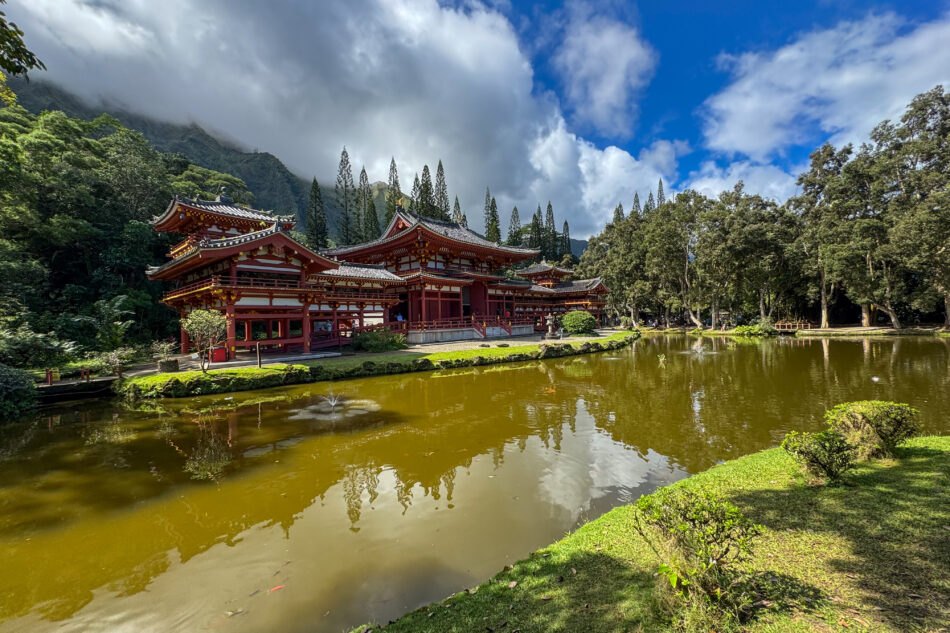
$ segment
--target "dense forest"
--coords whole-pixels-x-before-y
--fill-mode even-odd
[[[810,168],[798,178],[800,193],[782,204],[745,191],[742,181],[713,199],[688,190],[666,200],[661,183],[655,198],[652,191],[642,208],[637,197],[627,214],[620,204],[603,232],[591,239],[579,265],[579,275],[600,275],[611,290],[612,309],[637,323],[646,315],[658,322],[684,321],[698,326],[759,320],[811,318],[825,328],[834,321],[873,325],[883,320],[898,328],[909,323],[940,319],[950,328],[950,95],[939,86],[914,98],[898,122],[881,122],[860,147],[823,145],[810,155]]]

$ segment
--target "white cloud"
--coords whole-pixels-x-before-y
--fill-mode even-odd
[[[733,80],[727,87],[707,100],[704,133],[708,147],[722,152],[743,154],[759,162],[782,155],[787,148],[798,145],[812,146],[828,137],[835,144],[862,141],[876,124],[885,118],[898,118],[912,97],[941,83],[950,83],[950,14],[931,22],[911,27],[898,15],[871,15],[863,20],[842,23],[833,28],[803,34],[789,44],[774,51],[721,56],[721,64],[732,71]]]
[[[333,182],[341,148],[346,145],[357,169],[364,163],[372,180],[386,180],[390,157],[395,154],[403,186],[409,188],[414,173],[443,159],[451,196],[457,193],[474,227],[480,226],[485,185],[490,185],[503,211],[553,201],[559,224],[566,216],[576,237],[599,231],[606,213],[618,200],[630,198],[639,178],[672,177],[675,161],[661,143],[636,158],[614,146],[601,151],[569,131],[554,96],[534,93],[533,69],[511,24],[502,14],[474,1],[456,9],[431,0],[356,0],[346,3],[253,2],[249,0],[167,0],[163,3],[77,0],[35,0],[8,6],[8,13],[27,33],[29,43],[49,68],[48,78],[87,99],[107,101],[162,120],[194,122],[253,148],[274,153],[297,173]],[[592,113],[615,122],[628,116],[644,50],[632,31],[619,26],[606,29],[613,43],[633,50],[610,51],[622,60],[600,81],[588,70],[582,80],[591,98],[606,98],[606,110]],[[607,50],[587,43],[590,53],[603,56]]]
[[[637,115],[636,98],[652,77],[658,58],[653,49],[641,38],[637,29],[624,23],[602,16],[589,17],[575,13],[566,26],[563,41],[553,57],[553,61],[565,87],[566,100],[577,122],[590,125],[600,134],[625,138],[632,136],[632,126]]]
[[[797,192],[796,176],[774,165],[768,164],[757,164],[747,161],[736,161],[724,167],[717,164],[713,161],[704,161],[699,170],[691,172],[687,177],[685,187],[714,198],[724,191],[731,190],[738,181],[744,181],[746,192],[777,200],[783,202]]]

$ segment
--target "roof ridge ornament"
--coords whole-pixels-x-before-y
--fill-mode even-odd
[[[220,202],[228,204],[234,204],[234,199],[229,195],[228,195],[226,186],[220,186],[218,194],[215,200],[216,202]]]

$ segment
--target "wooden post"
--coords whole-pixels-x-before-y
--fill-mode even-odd
[[[309,353],[311,349],[312,328],[310,312],[310,303],[304,303],[304,313],[302,321],[302,335],[304,340],[303,347],[305,353]]]
[[[427,319],[426,293],[426,284],[423,279],[421,294],[421,319],[424,323]]]
[[[260,342],[257,342],[256,347],[256,353],[257,367],[260,368],[262,367],[261,355]]]

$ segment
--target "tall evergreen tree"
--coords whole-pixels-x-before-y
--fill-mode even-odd
[[[335,189],[336,197],[341,210],[341,214],[339,222],[339,232],[341,243],[346,245],[354,243],[355,235],[354,226],[354,217],[356,213],[356,189],[347,150],[344,146],[341,155]]]
[[[561,236],[561,255],[573,255],[572,251],[570,238],[569,227],[567,220],[564,220]]]
[[[457,196],[455,196],[452,218],[452,221],[461,224],[463,223],[463,214],[461,210],[460,204]]]
[[[385,219],[387,227],[392,220],[402,196],[400,188],[398,173],[394,157],[392,157],[389,172],[387,193],[385,198],[386,202],[386,210]]]
[[[461,221],[460,223],[462,227],[468,228],[468,224],[467,215],[463,212],[461,216]]]
[[[536,211],[532,217],[529,235],[529,247],[535,249],[541,249],[543,237],[542,211],[539,203]]]
[[[658,183],[657,194],[656,202],[657,206],[664,204],[666,200],[665,197],[662,178],[660,178]]]
[[[501,237],[499,217],[495,199],[492,196],[489,206],[489,213],[486,222],[486,239],[497,244],[501,242]]]
[[[546,210],[542,236],[542,256],[548,258],[557,259],[557,254],[556,232],[553,206],[549,200]]]
[[[380,229],[375,202],[372,195],[370,195],[368,201],[367,207],[363,216],[363,230],[362,232],[364,241],[374,240],[380,236]]]
[[[633,203],[631,209],[630,215],[633,216],[635,215],[638,216],[642,214],[642,211],[638,193],[635,192]]]
[[[647,199],[643,209],[644,214],[648,214],[655,210],[656,206],[652,192],[650,192]]]
[[[450,219],[450,205],[443,165],[440,158],[438,164],[436,174],[434,197],[434,203],[438,213],[438,219],[446,221]]]
[[[489,223],[489,219],[491,203],[492,197],[490,193],[490,189],[486,186],[486,190],[484,206],[484,215],[486,231]]]
[[[366,217],[369,211],[369,205],[372,199],[372,195],[365,166],[361,170],[357,192],[357,212],[354,221],[353,231],[355,235],[355,240],[357,243],[365,241],[372,238],[367,237],[364,232],[367,222]]]
[[[417,213],[426,217],[434,218],[438,218],[438,211],[435,210],[433,185],[430,172],[428,165],[424,165],[420,182],[419,193],[419,197],[417,201],[418,208]]]
[[[619,203],[615,209],[613,216],[613,220],[612,220],[614,224],[618,224],[624,220],[624,213],[622,203]]]
[[[306,235],[308,246],[314,249],[322,249],[328,247],[328,234],[327,221],[320,188],[315,177],[311,186],[308,203],[307,214],[307,230]]]
[[[419,206],[418,202],[420,195],[420,188],[421,190],[419,174],[415,173],[411,194],[411,198],[409,206],[409,210],[415,213],[419,213]]]
[[[511,214],[507,238],[507,244],[510,246],[518,246],[521,242],[521,227],[518,209],[515,205]]]

